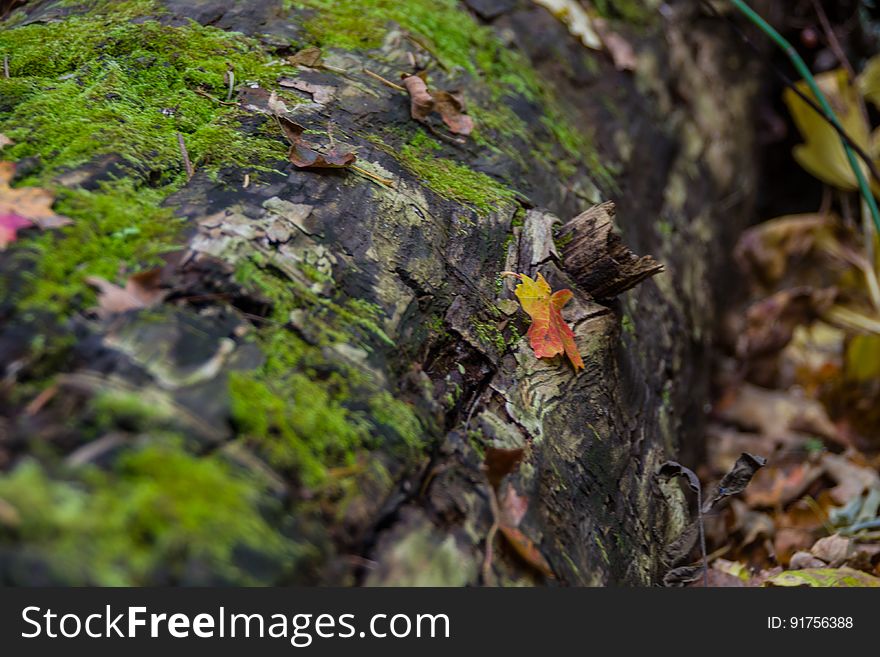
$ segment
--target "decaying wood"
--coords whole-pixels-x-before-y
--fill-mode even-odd
[[[465,88],[471,108],[504,102],[529,130],[498,137],[518,158],[471,140],[439,142],[431,157],[501,181],[516,193],[478,213],[471,202],[440,193],[377,139],[427,129],[410,118],[410,99],[362,71],[394,78],[412,56],[413,38],[392,24],[380,48],[364,51],[323,49],[323,68],[295,72],[310,84],[335,88],[331,101],[293,104],[287,117],[310,131],[332,130],[352,141],[361,165],[394,182],[391,189],[346,170],[301,170],[283,163],[241,187],[251,169],[225,166],[215,177],[199,166],[190,182],[165,202],[189,229],[162,273],[174,290],[162,306],[101,321],[75,316],[56,333],[77,336],[70,357],[53,370],[63,391],[28,417],[1,403],[0,457],[8,444],[26,456],[32,443],[81,446],[75,425],[89,398],[120,388],[170,411],[168,422],[195,442],[197,455],[233,444],[241,455],[251,438],[232,422],[227,378],[259,367],[266,356],[248,335],[268,323],[273,301],[244,286],[230,273],[243,264],[262,263],[285,286],[308,289],[319,301],[292,310],[282,329],[316,347],[305,377],[331,379],[358,372],[346,403],[370,429],[369,448],[357,452],[339,485],[318,493],[306,490],[291,472],[273,472],[267,500],[305,556],[281,576],[260,573],[261,583],[477,585],[491,578],[504,585],[547,582],[500,541],[486,549],[496,518],[483,465],[486,448],[522,450],[522,463],[497,483],[500,494],[511,487],[529,504],[518,528],[539,550],[562,585],[654,584],[663,577],[663,549],[688,523],[681,491],[657,485],[653,472],[699,429],[707,387],[703,363],[711,343],[715,290],[726,239],[750,210],[751,79],[737,62],[737,44],[692,12],[692,3],[675,3],[669,17],[631,36],[652,73],[636,79],[570,35],[562,22],[534,2],[471,3],[517,49],[577,125],[588,126],[596,141],[596,163],[563,169],[553,159],[565,156],[534,99],[492,95],[481,77],[431,69],[435,88]],[[586,365],[579,374],[560,359],[536,359],[523,336],[528,324],[498,274],[504,270],[543,274],[555,289],[571,288],[574,295],[563,311]],[[315,16],[279,2],[246,3],[164,0],[169,22],[195,21],[281,44],[307,43],[301,25]],[[377,331],[359,330],[348,342],[323,341],[314,331],[332,309],[353,301],[375,305]],[[377,398],[404,400],[419,420],[416,445],[403,452]],[[2,318],[24,326],[8,338],[8,352],[23,360],[33,335],[49,331],[13,308]],[[619,227],[634,250],[658,256],[636,257],[614,230],[614,204],[620,208]],[[184,583],[205,583],[213,575],[191,567]],[[146,429],[112,445],[150,441]],[[554,235],[558,219],[581,213]],[[305,276],[301,263],[324,275],[317,280]],[[19,365],[3,379],[12,382],[28,365]],[[0,268],[6,286],[16,267]],[[163,570],[148,583],[169,583]],[[242,463],[260,463],[252,453]]]
[[[614,226],[615,204],[610,201],[595,206],[575,217],[565,224],[561,231],[561,240],[568,240],[563,250],[564,266],[570,272],[581,288],[588,292],[596,299],[607,299],[617,296],[648,278],[663,271],[663,265],[650,256],[637,256],[624,243]]]

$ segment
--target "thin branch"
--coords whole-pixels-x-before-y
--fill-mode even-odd
[[[187,181],[191,180],[194,174],[194,169],[189,156],[185,143],[183,135],[179,132],[177,134],[177,138],[183,160],[187,174]]]
[[[196,94],[207,98],[222,105],[231,106],[238,106],[238,103],[234,102],[230,102],[224,101],[212,95],[200,88],[196,88],[192,90]]]
[[[402,86],[395,83],[387,79],[382,76],[367,69],[363,69],[364,73],[389,87],[394,89],[398,91],[406,93],[406,89]]]

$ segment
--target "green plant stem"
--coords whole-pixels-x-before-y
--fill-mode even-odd
[[[781,48],[789,58],[812,92],[816,97],[828,121],[841,131],[843,129],[828,101],[816,82],[809,68],[788,40],[784,37],[743,0],[729,0],[737,9]],[[860,192],[869,209],[876,229],[880,233],[880,210],[875,199],[862,169],[858,162],[852,149],[845,139],[841,139],[841,143],[844,149],[850,166],[856,178]]]

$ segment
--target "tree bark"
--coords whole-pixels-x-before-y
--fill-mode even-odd
[[[518,53],[540,93],[494,78],[508,72],[476,60],[465,70],[442,61],[443,25],[388,23],[379,47],[341,49],[315,27],[331,10],[295,4],[166,0],[154,18],[172,29],[190,19],[214,28],[242,32],[278,59],[312,44],[322,47],[323,65],[288,69],[277,89],[305,89],[284,115],[306,128],[314,143],[355,149],[362,170],[301,169],[280,161],[267,174],[233,162],[205,164],[163,204],[186,221],[181,247],[167,257],[161,272],[168,296],[159,306],[100,317],[87,312],[94,300],[80,299],[56,323],[12,302],[3,305],[4,402],[0,441],[8,481],[26,462],[38,460],[52,481],[81,481],[82,468],[97,468],[125,486],[123,459],[171,432],[183,438],[186,454],[228,462],[235,477],[260,482],[254,508],[292,549],[265,556],[255,544],[232,552],[240,568],[229,573],[189,545],[189,534],[134,583],[252,582],[388,585],[655,584],[665,572],[664,549],[680,535],[690,515],[680,490],[654,477],[661,462],[695,457],[707,395],[707,369],[717,310],[723,303],[727,248],[748,215],[753,191],[751,99],[757,85],[733,37],[687,2],[676,2],[636,23],[612,19],[610,26],[636,50],[637,71],[618,71],[606,52],[588,49],[545,9],[531,2],[506,0],[435,4],[473,24],[474,33]],[[563,312],[586,364],[578,373],[563,359],[536,359],[524,335],[529,322],[517,305],[504,271],[545,276],[554,289],[569,288],[575,295]],[[429,89],[462,89],[477,129],[469,139],[454,136],[434,117],[427,126],[410,118],[410,98],[364,70],[396,83],[411,66],[408,52],[430,69]],[[4,533],[0,565],[8,582],[104,583],[106,579],[56,570],[49,555],[37,574],[22,567],[21,555],[35,547],[22,519]],[[243,133],[273,127],[266,96],[235,79]],[[608,199],[615,202],[619,243],[600,225],[598,241],[563,224]],[[148,404],[162,421],[113,413],[108,421],[95,420],[99,401],[122,390]],[[524,450],[521,462],[493,489],[483,463],[489,449]],[[78,10],[39,1],[26,5],[21,25],[68,21]],[[10,291],[28,263],[25,239],[0,255],[3,283]],[[628,248],[663,265],[637,260],[614,280],[590,278]],[[54,179],[61,185],[88,186],[107,166],[91,164]],[[32,349],[34,334],[48,344],[71,335],[60,359]],[[160,525],[190,520],[159,512],[146,544],[164,535]],[[37,382],[42,399],[14,395],[22,381]],[[522,539],[497,529],[514,509]],[[569,125],[580,135],[576,159],[562,142]],[[516,117],[527,130],[510,130],[497,117]],[[104,483],[89,482],[92,498]]]

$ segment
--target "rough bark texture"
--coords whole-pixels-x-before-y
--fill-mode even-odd
[[[197,173],[187,183],[155,165],[105,153],[48,177],[45,154],[26,161],[28,182],[106,192],[100,181],[122,176],[147,189],[170,174],[181,181],[161,203],[186,220],[161,273],[170,293],[163,304],[100,319],[87,311],[96,301],[85,291],[50,311],[22,302],[49,267],[22,239],[1,255],[3,365],[0,503],[0,579],[15,583],[186,583],[213,582],[367,584],[653,584],[663,579],[663,550],[683,529],[687,512],[680,490],[655,480],[656,468],[699,433],[706,396],[708,354],[724,248],[746,217],[752,192],[750,99],[754,88],[734,40],[685,1],[613,25],[639,53],[638,74],[616,71],[606,54],[586,49],[547,11],[526,1],[414,2],[411,22],[399,3],[367,3],[363,13],[383,28],[379,43],[335,43],[351,16],[315,3],[166,1],[144,15],[169,29],[196,29],[186,22],[245,33],[248,46],[280,59],[310,44],[323,48],[323,68],[283,67],[284,88],[305,90],[286,100],[288,118],[315,132],[313,142],[355,147],[359,165],[391,186],[348,170],[300,170],[283,161],[284,139],[265,110],[272,84],[233,80],[237,132],[274,141],[283,155],[264,168],[192,155]],[[594,301],[558,256],[572,247],[553,233],[566,221],[604,200],[615,200],[622,241],[637,254],[652,254],[666,270],[615,300]],[[587,367],[578,374],[562,359],[537,361],[523,336],[528,325],[500,271],[543,273],[553,287],[575,291],[565,312]],[[528,506],[519,528],[540,550],[555,575],[547,579],[497,536],[492,562],[484,565],[485,539],[493,523],[492,495],[481,466],[488,447],[525,450],[523,462],[498,488],[502,504],[524,498]],[[363,72],[364,68],[393,81],[412,67],[407,52],[430,70],[430,88],[463,90],[478,132],[462,141],[410,119],[410,98]],[[101,9],[33,1],[9,31],[35,29]],[[53,517],[34,527],[27,511],[74,495],[82,530]],[[25,146],[39,137],[14,124],[15,97],[0,103],[3,130]],[[100,58],[52,73],[82,75],[131,54],[120,45]],[[446,29],[472,29],[473,52],[458,52],[451,64]],[[85,565],[77,532],[96,532],[107,555]],[[135,257],[119,264],[117,283],[151,263]],[[133,489],[144,493],[121,511],[112,503]],[[36,74],[17,67],[14,46],[9,46],[13,78]],[[224,85],[207,81],[208,94],[225,103]],[[86,256],[71,278],[95,273]],[[15,487],[25,485],[45,496],[35,502]],[[439,17],[433,24],[414,9],[425,5]],[[117,555],[114,536],[136,543]],[[59,233],[53,248],[75,248]]]

